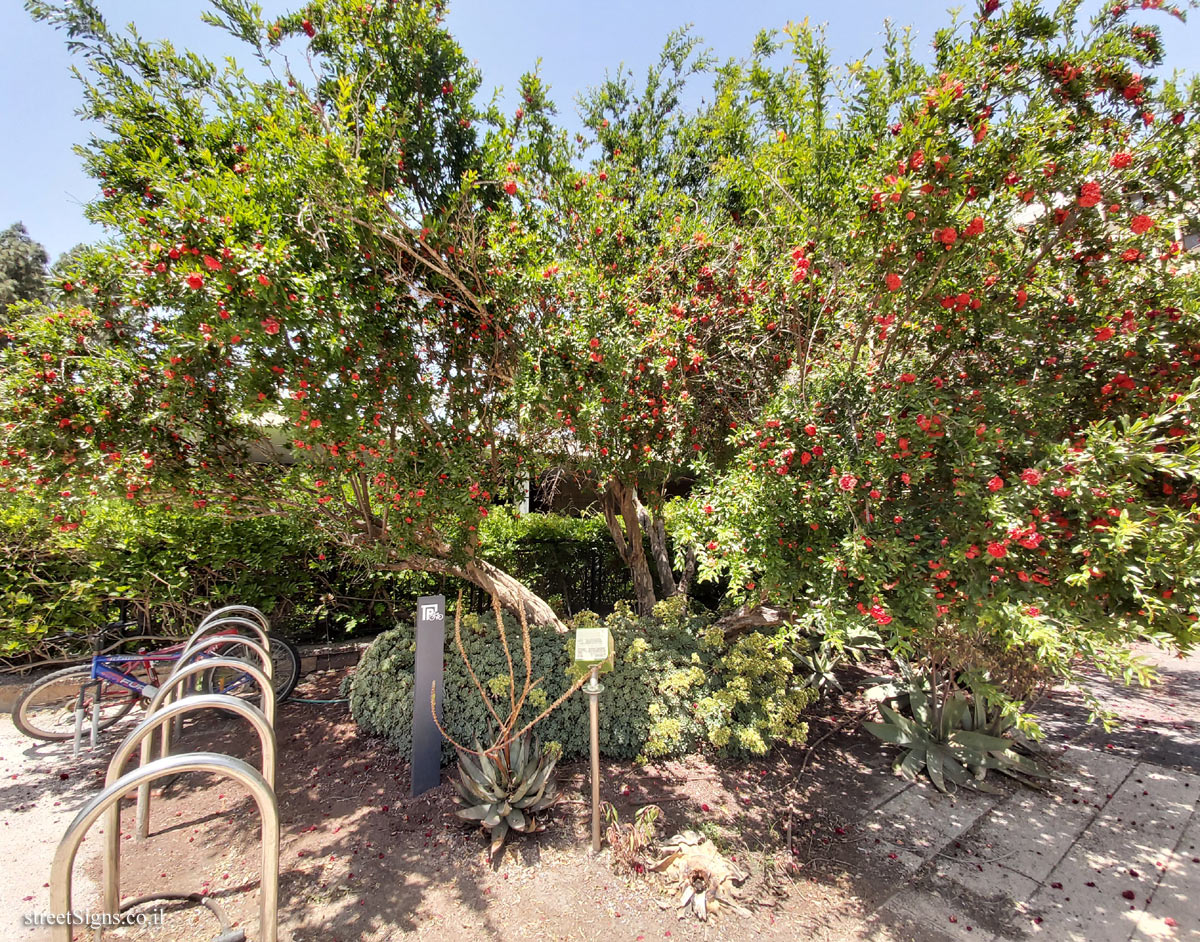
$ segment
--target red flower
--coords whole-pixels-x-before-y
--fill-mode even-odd
[[[310,38],[315,36],[315,29],[312,24],[308,19],[304,19],[301,24],[304,31]]]
[[[281,324],[273,317],[269,317],[261,321],[262,326],[265,332],[272,335],[279,333]]]
[[[223,267],[217,259],[209,255],[204,255],[203,258],[204,265],[211,271],[219,271],[223,270]]]
[[[1035,468],[1026,468],[1021,474],[1021,480],[1028,485],[1035,486],[1041,483],[1041,474]]]
[[[1132,162],[1132,155],[1126,152],[1116,152],[1110,160],[1110,166],[1115,169],[1123,169],[1128,167]]]
[[[857,478],[850,474],[844,474],[839,478],[838,483],[839,488],[846,492],[850,492],[854,490],[858,483]]]
[[[1089,182],[1081,185],[1079,195],[1077,201],[1080,206],[1085,208],[1094,206],[1101,202],[1103,196],[1101,188],[1099,184],[1094,182]]]
[[[1150,217],[1143,214],[1139,214],[1132,219],[1130,227],[1135,234],[1143,234],[1151,229],[1155,226],[1154,220]]]
[[[949,226],[941,230],[935,231],[935,239],[948,247],[954,244],[957,240],[958,234],[955,228]]]
[[[260,274],[256,277],[258,281],[261,286],[266,287],[270,286],[270,281],[268,277],[264,274]]]
[[[187,275],[185,280],[188,286],[193,289],[199,289],[203,287],[204,283],[203,275],[198,272],[192,272]]]
[[[1024,307],[1027,302],[1028,294],[1026,290],[1022,288],[1017,290],[1016,295],[1017,305],[1019,309]]]
[[[898,291],[902,285],[903,281],[902,277],[898,274],[894,273],[889,273],[885,278],[888,290],[892,292]]]
[[[973,218],[964,231],[964,236],[971,237],[983,234],[985,227],[984,221],[981,217],[977,216]]]
[[[508,180],[503,184],[503,188],[506,193],[511,196],[516,194],[518,189],[517,183],[512,180]]]
[[[916,375],[912,373],[907,372],[900,375],[899,381],[903,383],[914,383],[917,379]]]
[[[817,427],[813,424],[809,423],[804,428],[805,433],[810,436],[815,436],[817,432]]]
[[[876,623],[882,626],[889,624],[892,620],[892,616],[890,616],[882,606],[875,602],[870,608],[869,613]]]
[[[1000,542],[990,542],[987,546],[987,551],[993,558],[1002,558],[1006,556],[1007,552],[1005,545]]]
[[[1004,480],[998,475],[992,477],[987,483],[988,491],[996,492],[1004,487]]]
[[[1098,342],[1103,342],[1109,340],[1116,334],[1112,327],[1105,327],[1096,330],[1095,339]]]

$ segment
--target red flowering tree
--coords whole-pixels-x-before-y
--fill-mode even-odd
[[[829,61],[817,36],[799,27],[786,38],[793,61],[777,69],[769,47],[730,81],[728,115],[760,143],[752,165],[728,170],[760,225],[742,236],[765,266],[773,316],[796,349],[796,362],[755,418],[728,436],[738,455],[728,472],[695,493],[682,539],[702,546],[701,577],[727,576],[740,600],[790,602],[796,621],[837,632],[859,621],[882,632],[894,650],[920,662],[937,686],[953,677],[1003,689],[1019,701],[1053,678],[1074,678],[1082,659],[1127,680],[1140,672],[1125,645],[1139,636],[1182,647],[1195,642],[1200,601],[1199,452],[1196,417],[1200,346],[1195,265],[1199,91],[1149,76],[1161,59],[1159,31],[1122,4],[1106,4],[1089,31],[1028,6],[987,2],[961,30],[936,35],[933,65],[924,65],[892,34],[878,63],[855,63],[841,78],[835,106]]]
[[[8,324],[2,376],[3,439],[0,484],[50,503],[63,526],[71,526],[96,496],[224,506],[232,513],[300,514],[379,566],[453,574],[470,580],[543,623],[560,624],[546,602],[478,556],[477,524],[496,500],[510,494],[526,463],[515,382],[541,319],[525,287],[526,247],[510,235],[522,227],[515,163],[546,169],[552,150],[537,78],[523,79],[524,106],[515,117],[480,113],[473,102],[480,78],[441,24],[442,4],[329,0],[269,23],[243,0],[218,0],[207,19],[245,42],[262,79],[109,30],[89,0],[31,6],[35,14],[63,28],[84,60],[85,113],[100,129],[82,153],[102,192],[87,211],[110,232],[110,242],[65,289],[80,303],[60,310],[28,307]],[[302,74],[291,70],[285,52],[310,60]]]
[[[707,172],[712,165],[749,158],[743,138],[714,136],[707,115],[684,113],[679,99],[688,80],[705,74],[709,61],[685,31],[672,35],[642,87],[627,73],[618,72],[584,98],[582,113],[590,134],[580,140],[591,159],[582,170],[552,176],[542,182],[546,265],[540,274],[539,297],[545,313],[539,347],[533,349],[524,400],[533,425],[542,429],[536,448],[544,464],[569,471],[593,487],[618,551],[630,569],[640,614],[649,615],[658,599],[687,593],[695,570],[694,547],[682,542],[671,559],[664,506],[669,487],[714,474],[727,461],[726,433],[753,416],[790,362],[768,339],[776,326],[758,302],[768,287],[748,277],[737,209],[724,182]]]
[[[87,0],[35,10],[65,26],[89,60],[88,112],[102,130],[84,153],[103,191],[90,210],[114,238],[70,284],[77,308],[16,308],[0,358],[0,485],[44,499],[69,527],[93,495],[224,504],[231,512],[303,514],[378,565],[458,574],[556,624],[548,605],[478,556],[477,521],[533,467],[567,465],[595,482],[644,609],[687,586],[693,550],[700,578],[727,578],[736,601],[788,601],[797,617],[836,631],[861,619],[940,679],[965,673],[1020,698],[1087,659],[1114,673],[1132,672],[1125,643],[1138,634],[1183,645],[1196,638],[1198,449],[1192,408],[1200,345],[1189,225],[1196,208],[1197,92],[1153,79],[1160,34],[1121,4],[1105,7],[1091,31],[989,0],[958,33],[938,33],[931,65],[889,36],[881,60],[836,73],[817,34],[793,27],[782,47],[763,35],[747,62],[718,69],[712,104],[680,117],[678,86],[698,65],[687,37],[675,37],[644,90],[619,78],[588,100],[589,160],[569,149],[535,76],[525,79],[515,115],[475,110],[476,75],[440,24],[439,6],[328,0],[269,24],[242,0],[219,0],[215,17],[276,72],[261,81],[108,32]],[[667,559],[664,499],[672,476],[696,482]],[[310,50],[315,77],[290,74],[278,53],[282,43]]]

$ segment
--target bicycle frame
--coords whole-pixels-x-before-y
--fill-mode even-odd
[[[202,660],[219,656],[219,651],[188,652],[188,643],[182,642],[155,651],[124,655],[116,654],[94,655],[91,661],[90,682],[80,690],[76,703],[75,715],[76,719],[73,752],[76,757],[79,753],[85,710],[86,692],[93,689],[90,743],[92,750],[96,746],[99,730],[100,694],[104,683],[117,686],[146,699],[153,698],[158,690],[158,675],[154,668],[154,662],[178,662],[186,652]],[[149,675],[152,683],[147,683],[138,677],[121,669],[122,664],[141,664]],[[213,641],[227,635],[231,642],[243,635],[234,627],[222,630],[213,630],[209,636]],[[236,689],[236,683],[227,687],[226,690]],[[241,682],[254,680],[248,675]]]
[[[91,680],[102,681],[120,686],[142,696],[149,685],[135,676],[124,672],[114,665],[126,663],[141,663],[154,677],[152,661],[175,661],[180,656],[176,653],[168,653],[155,652],[135,655],[107,655],[94,657],[91,666]]]

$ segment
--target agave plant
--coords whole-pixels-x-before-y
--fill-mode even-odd
[[[531,834],[545,829],[538,815],[552,806],[558,797],[558,787],[553,775],[558,756],[552,749],[542,749],[536,736],[530,731],[514,739],[505,746],[490,752],[477,748],[474,754],[459,750],[459,779],[454,782],[457,793],[454,800],[462,807],[455,813],[465,821],[477,821],[490,832],[491,843],[489,853],[493,858],[502,848],[509,830]]]
[[[457,750],[459,762],[456,803],[463,807],[456,814],[465,821],[476,821],[491,834],[490,856],[495,858],[510,831],[529,833],[544,830],[544,813],[559,797],[553,771],[561,752],[542,748],[532,729],[580,688],[588,675],[583,673],[560,697],[521,727],[522,712],[531,692],[543,679],[533,678],[529,628],[524,612],[519,610],[525,677],[518,694],[517,674],[511,656],[507,657],[509,672],[508,683],[501,688],[509,694],[506,706],[501,695],[499,709],[478,678],[461,639],[462,594],[460,590],[455,619],[455,642],[467,671],[493,721],[489,745],[484,748],[476,738],[473,750],[459,743],[442,727],[433,708],[434,719],[443,735]],[[508,640],[499,601],[491,597],[501,644],[508,653]],[[434,689],[430,689],[430,703],[434,707]]]
[[[833,690],[844,691],[835,673],[838,668],[847,663],[862,663],[868,653],[883,646],[881,637],[877,632],[863,628],[850,628],[836,631],[815,631],[808,637],[800,638],[800,646],[793,646],[791,650],[804,677],[804,683],[823,695]]]
[[[863,727],[880,739],[905,749],[893,763],[893,770],[901,776],[914,781],[924,769],[938,790],[948,794],[950,786],[964,786],[987,792],[999,791],[984,781],[988,770],[994,770],[1028,784],[1034,779],[1048,777],[1049,773],[1043,764],[1016,751],[1014,741],[1001,735],[1005,727],[1003,711],[993,706],[981,690],[969,697],[966,691],[949,685],[944,694],[914,672],[904,672],[909,681],[906,692],[911,719],[881,701],[879,708],[885,722],[865,722]]]

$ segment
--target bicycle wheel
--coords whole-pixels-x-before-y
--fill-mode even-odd
[[[272,684],[277,702],[282,702],[291,694],[299,679],[300,660],[298,650],[289,641],[274,635],[269,635],[270,648],[269,652],[272,662]],[[229,668],[218,668],[202,674],[201,689],[206,693],[222,693],[254,700],[258,697],[257,687],[248,676]],[[228,644],[219,646],[214,649],[220,656],[239,658],[255,664],[261,664],[260,660],[246,649],[240,649],[236,640],[231,640]]]
[[[276,635],[268,633],[270,646],[269,653],[272,660],[273,673],[272,680],[277,702],[282,702],[290,696],[298,682],[300,674],[300,656],[297,648],[289,641]]]
[[[23,691],[12,708],[13,721],[18,730],[32,738],[50,741],[66,741],[74,738],[76,721],[75,712],[80,690],[92,683],[90,666],[77,666],[54,672],[31,685]],[[84,731],[90,730],[92,709],[98,690],[100,707],[98,728],[102,730],[111,726],[127,714],[140,699],[139,695],[118,685],[101,682],[99,686],[85,693],[84,707],[85,711]]]

